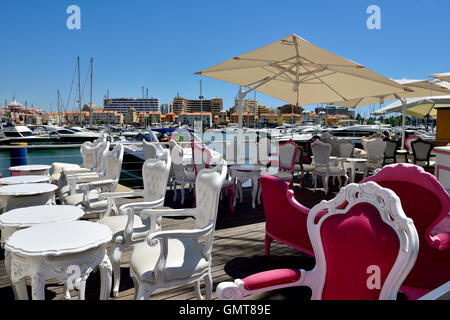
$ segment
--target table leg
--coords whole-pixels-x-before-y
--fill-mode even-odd
[[[257,197],[258,201],[258,204],[261,205],[261,186],[259,178],[258,179],[258,193]]]
[[[353,162],[350,168],[351,172],[351,183],[354,183],[355,181],[355,175],[356,167],[354,163]]]
[[[105,254],[103,259],[100,265],[99,264],[100,271],[101,281],[100,300],[108,300],[110,295],[112,284],[112,266],[109,258],[105,248]]]
[[[252,193],[252,208],[255,209],[255,202],[257,195],[258,188],[257,181],[256,182],[254,178],[251,179],[252,183],[252,187],[251,185],[252,191],[251,189]]]
[[[32,299],[35,300],[45,300],[45,278],[40,274],[36,274],[32,276]]]

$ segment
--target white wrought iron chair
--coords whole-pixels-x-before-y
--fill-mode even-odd
[[[314,170],[313,174],[314,184],[314,192],[316,191],[317,183],[317,177],[321,175],[326,195],[328,190],[328,183],[329,177],[339,177],[339,189],[341,186],[341,182],[340,177],[344,177],[344,186],[347,184],[349,179],[343,165],[342,160],[335,163],[330,162],[331,149],[331,145],[323,142],[317,139],[311,146],[314,158]]]
[[[147,159],[144,163],[142,171],[144,189],[127,192],[123,192],[103,193],[98,196],[101,200],[105,199],[108,201],[106,215],[96,222],[109,226],[113,233],[113,238],[110,245],[110,256],[113,268],[114,277],[113,292],[114,297],[118,295],[120,283],[120,263],[123,250],[126,248],[144,240],[150,229],[149,220],[141,220],[140,213],[143,209],[163,207],[167,188],[169,171],[171,166],[171,158],[168,153],[156,159]],[[127,198],[129,197],[143,197],[145,201],[128,203],[121,206],[119,210],[119,215],[114,216],[110,215],[112,208],[116,207],[114,200],[120,198]]]
[[[366,167],[364,173],[364,179],[370,173],[379,168],[383,167],[384,158],[384,154],[387,143],[380,138],[375,138],[365,141],[365,146],[367,154],[367,160]]]
[[[242,300],[245,296],[289,287],[308,286],[312,291],[312,300],[395,300],[401,285],[408,275],[416,261],[419,249],[419,240],[417,231],[412,220],[405,215],[399,198],[393,191],[381,187],[372,181],[364,184],[351,184],[341,189],[337,197],[329,201],[323,201],[312,208],[307,217],[307,228],[316,260],[315,265],[311,270],[295,269],[278,269],[261,272],[233,282],[223,282],[218,284],[216,292],[220,300]]]
[[[80,184],[79,187],[80,192],[70,193],[70,195],[62,197],[64,204],[82,207],[86,214],[96,213],[100,216],[104,214],[108,208],[108,201],[99,199],[99,194],[106,192],[115,192],[119,181],[123,158],[124,148],[122,144],[118,144],[110,151],[109,151],[106,157],[104,174],[100,176],[97,180]],[[72,185],[71,177],[69,177],[69,185]]]
[[[195,208],[181,209],[148,209],[142,211],[142,216],[150,218],[151,228],[146,241],[134,246],[131,261],[130,274],[135,285],[136,299],[141,300],[148,299],[153,291],[159,288],[171,287],[189,284],[195,282],[195,291],[199,299],[203,298],[201,293],[200,282],[204,278],[206,290],[206,299],[210,299],[212,291],[212,282],[211,267],[212,259],[211,255],[220,194],[227,171],[227,163],[222,159],[220,164],[212,168],[206,168],[200,171],[197,176],[195,188],[197,204]],[[157,223],[163,216],[172,217],[188,216],[195,218],[195,228],[190,230],[178,230],[162,231]]]

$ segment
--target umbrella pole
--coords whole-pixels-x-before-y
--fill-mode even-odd
[[[243,111],[244,99],[247,93],[243,90],[242,86],[239,87],[238,96],[238,115],[239,125],[239,129],[242,129],[243,127]]]
[[[404,150],[405,150],[405,134],[406,116],[406,99],[400,99],[403,108],[402,113],[403,114],[402,119],[402,138],[401,149]]]

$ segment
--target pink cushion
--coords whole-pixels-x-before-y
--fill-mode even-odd
[[[353,206],[346,215],[335,215],[328,218],[323,222],[320,233],[323,244],[326,261],[327,273],[322,299],[327,300],[339,299],[346,300],[356,299],[361,300],[371,300],[378,299],[381,289],[368,289],[367,280],[373,274],[367,272],[369,266],[377,265],[380,269],[380,280],[381,288],[397,258],[399,247],[399,240],[394,230],[382,221],[377,209],[369,204],[363,203]]]
[[[300,271],[295,269],[277,269],[258,273],[250,276],[243,279],[245,289],[250,290],[254,290],[283,284],[287,284],[292,283],[299,280],[301,275]]]

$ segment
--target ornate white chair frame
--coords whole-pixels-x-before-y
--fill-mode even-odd
[[[325,191],[326,195],[328,191],[328,183],[329,177],[344,177],[344,185],[347,184],[349,179],[345,169],[342,161],[338,161],[337,165],[330,164],[330,157],[332,148],[331,144],[322,142],[321,140],[316,140],[310,145],[313,151],[314,159],[314,170],[313,174],[314,186],[314,192],[316,191],[317,183],[317,176],[321,176],[323,179],[323,183]],[[341,186],[341,181],[339,178],[339,189]]]
[[[340,190],[339,194],[333,199],[329,201],[323,201],[311,209],[307,221],[308,233],[310,237],[316,260],[316,266],[311,271],[298,270],[299,276],[297,280],[275,285],[269,285],[262,288],[250,290],[246,289],[244,280],[237,279],[232,282],[223,282],[218,284],[216,292],[219,298],[223,300],[241,300],[246,296],[261,292],[296,286],[309,286],[312,290],[312,300],[321,300],[327,277],[327,263],[320,230],[325,220],[335,215],[344,215],[349,212],[351,208],[361,203],[367,203],[376,208],[382,221],[394,230],[398,237],[399,243],[398,255],[383,284],[378,299],[383,300],[395,300],[400,287],[415,263],[419,248],[419,241],[417,231],[412,220],[406,216],[401,206],[400,200],[394,192],[388,189],[384,188],[373,182],[361,184],[350,184]],[[344,203],[348,204],[342,209]]]
[[[171,163],[171,158],[168,151],[165,155],[155,159],[147,159],[144,163],[142,170],[144,189],[127,192],[123,192],[103,193],[99,195],[99,199],[107,199],[108,202],[105,216],[96,222],[107,225],[116,224],[122,224],[120,230],[116,230],[112,240],[110,244],[111,254],[110,258],[112,263],[114,276],[113,295],[117,297],[120,284],[120,263],[123,250],[128,247],[140,242],[144,241],[150,229],[150,225],[146,224],[142,221],[145,226],[136,226],[136,215],[140,215],[141,211],[145,209],[162,207],[164,203]],[[110,216],[112,209],[116,207],[113,199],[124,198],[128,197],[143,197],[145,201],[128,203],[121,206],[119,210],[119,216]],[[121,217],[127,216],[126,220]]]
[[[220,163],[215,167],[202,169],[197,176],[195,188],[196,196],[196,207],[184,209],[150,209],[142,211],[142,217],[147,216],[151,221],[151,228],[147,238],[147,243],[138,244],[142,246],[159,247],[159,257],[152,271],[152,276],[150,280],[142,280],[133,268],[133,254],[131,263],[130,274],[135,285],[136,299],[141,300],[148,299],[153,291],[159,288],[163,288],[189,284],[195,282],[195,291],[199,299],[203,299],[200,288],[200,281],[204,278],[206,289],[206,299],[210,299],[212,294],[211,255],[220,194],[221,189],[227,173],[227,162],[220,158]],[[171,256],[169,252],[170,243],[176,239],[189,239],[195,242],[204,237],[205,241],[198,244],[203,245],[202,254],[203,258],[208,262],[208,267],[201,270],[195,275],[190,275],[184,279],[166,280],[166,267],[167,259]],[[163,216],[172,217],[178,217],[187,216],[195,218],[195,228],[191,230],[178,230],[162,231],[158,222]]]

